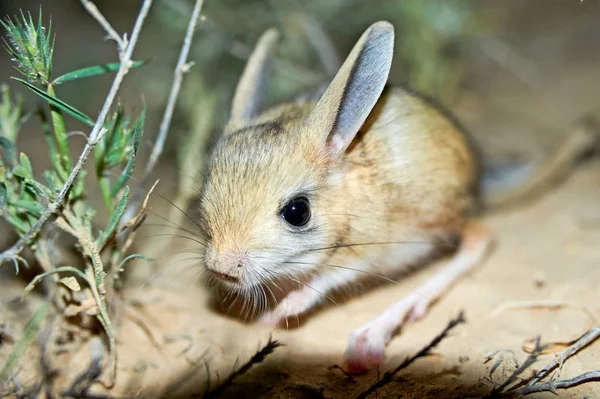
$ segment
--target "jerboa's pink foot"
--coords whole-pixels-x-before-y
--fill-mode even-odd
[[[405,321],[418,319],[424,316],[430,304],[438,298],[463,274],[478,264],[484,259],[492,241],[490,232],[477,222],[471,221],[465,227],[462,234],[462,241],[459,249],[450,262],[440,271],[411,294],[386,310],[375,319],[354,331],[349,336],[349,341],[345,356],[345,363],[348,372],[355,374],[362,373],[373,367],[381,364],[385,357],[385,350],[392,337],[393,333],[401,327]]]

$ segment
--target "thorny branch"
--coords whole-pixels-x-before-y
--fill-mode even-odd
[[[109,38],[115,41],[117,44],[119,52],[119,57],[121,58],[128,45],[127,36],[121,37],[98,9],[94,3],[89,0],[81,0],[82,3],[88,12],[88,13],[92,15],[104,29],[107,33]]]
[[[583,336],[576,342],[565,350],[556,358],[550,363],[538,372],[534,379],[531,380],[528,385],[534,385],[544,378],[553,370],[558,367],[562,367],[565,361],[579,351],[591,343],[600,338],[600,325],[591,330]]]
[[[144,174],[136,191],[134,199],[124,217],[125,220],[134,213],[140,200],[141,200],[145,183],[149,177],[163,151],[165,142],[168,134],[175,107],[184,76],[189,70],[194,63],[187,62],[193,38],[203,5],[204,0],[196,0],[188,25],[183,45],[181,49],[177,65],[175,69],[173,82],[161,124],[159,129],[159,133],[144,172]]]
[[[520,367],[519,367],[500,385],[495,388],[491,393],[491,397],[496,397],[501,396],[505,393],[513,390],[521,385],[522,385],[522,381],[518,383],[512,387],[507,388],[534,363],[536,362],[538,358],[545,348],[545,347],[540,344],[540,336],[536,337],[535,346],[532,352],[523,363]]]
[[[408,357],[394,369],[385,373],[382,378],[372,385],[366,390],[359,394],[356,399],[365,399],[371,394],[392,381],[394,376],[401,370],[406,368],[418,359],[429,355],[432,349],[433,349],[443,340],[447,337],[450,331],[460,324],[465,323],[466,322],[462,310],[457,317],[449,321],[449,322],[442,332],[436,336],[433,340],[414,355],[410,357]]]
[[[229,377],[218,386],[211,390],[209,389],[203,397],[206,399],[219,397],[229,386],[231,386],[236,378],[244,374],[253,366],[262,362],[279,347],[283,345],[270,337],[266,345],[262,348],[250,359],[241,367],[237,370],[231,373]],[[208,383],[210,383],[210,375],[209,377]]]
[[[582,384],[595,381],[600,383],[600,370],[587,372],[569,379],[555,381],[554,377],[560,370],[567,359],[600,337],[600,325],[587,333],[576,342],[564,351],[554,360],[538,372],[535,376],[509,387],[516,379],[520,375],[534,363],[544,349],[539,342],[538,336],[534,350],[521,367],[514,371],[504,383],[492,391],[490,398],[505,397],[519,397],[539,392],[551,392],[558,395],[556,389],[567,389]],[[559,366],[559,370],[551,376],[550,380],[542,382],[540,381],[551,373]]]
[[[67,180],[54,201],[49,204],[47,208],[29,231],[25,234],[10,248],[0,254],[0,264],[17,259],[24,248],[39,232],[45,223],[62,205],[68,195],[73,184],[94,147],[102,137],[105,131],[103,125],[115,99],[116,95],[125,76],[129,71],[131,67],[133,53],[142,28],[152,3],[152,0],[144,0],[133,29],[130,40],[126,48],[120,61],[120,67],[93,128],[87,139],[87,142],[76,164],[70,174]],[[84,4],[86,0],[81,0]]]
[[[556,389],[567,389],[582,384],[595,381],[600,383],[600,370],[585,373],[570,379],[555,381],[549,381],[532,385],[528,385],[517,389],[511,392],[516,397],[522,396],[538,392],[551,392],[557,395]]]

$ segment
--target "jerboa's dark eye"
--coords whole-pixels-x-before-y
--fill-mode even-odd
[[[290,224],[298,227],[306,225],[310,219],[311,215],[310,209],[310,205],[308,199],[304,197],[298,197],[293,199],[285,205],[281,212],[282,217]]]

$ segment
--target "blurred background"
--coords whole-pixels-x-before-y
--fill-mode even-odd
[[[600,82],[600,3],[596,1],[562,0],[448,1],[420,0],[277,0],[206,0],[190,56],[195,65],[185,79],[164,155],[153,177],[162,177],[160,191],[171,194],[179,184],[181,164],[176,166],[181,147],[195,130],[220,127],[226,120],[229,102],[237,80],[257,38],[268,27],[275,26],[283,33],[269,87],[269,102],[273,103],[313,89],[329,81],[336,64],[343,60],[362,31],[374,21],[385,19],[394,23],[397,33],[396,52],[390,81],[409,85],[430,95],[455,112],[480,145],[486,164],[537,162],[549,151],[581,115],[598,110]],[[189,0],[156,0],[136,51],[135,59],[151,60],[147,65],[129,73],[119,95],[120,101],[128,111],[137,114],[146,102],[149,111],[141,157],[147,157],[158,129],[193,2]],[[41,6],[46,23],[51,18],[55,35],[54,72],[56,76],[82,67],[116,61],[117,55],[113,42],[105,40],[105,33],[76,0],[1,0],[0,16],[16,16],[23,10],[37,16]],[[93,117],[97,115],[114,76],[106,75],[74,81],[57,87],[57,96]],[[119,33],[130,31],[142,1],[97,0],[96,4]],[[30,118],[19,137],[19,149],[30,154],[35,170],[42,170],[48,163],[38,120]],[[22,94],[30,110],[42,101],[10,78],[18,75],[5,51],[0,51],[0,80]],[[84,143],[83,136],[72,135],[73,158],[79,153]],[[4,248],[17,237],[3,229],[0,235],[0,247]],[[68,118],[69,130],[89,132],[86,126]],[[201,153],[202,143],[196,141],[192,150]],[[90,198],[99,197],[90,183]]]

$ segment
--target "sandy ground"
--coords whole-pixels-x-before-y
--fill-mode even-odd
[[[285,345],[241,378],[222,396],[233,398],[347,398],[356,396],[385,372],[429,342],[462,309],[468,322],[458,327],[435,351],[435,355],[419,360],[379,392],[378,398],[447,398],[482,397],[501,381],[527,356],[523,344],[541,334],[542,343],[566,343],[599,323],[598,283],[600,279],[600,210],[597,199],[600,195],[600,161],[592,161],[579,168],[568,181],[533,203],[483,218],[497,236],[496,248],[485,263],[462,280],[434,306],[423,320],[407,325],[389,345],[385,364],[353,382],[331,365],[341,364],[348,333],[409,293],[441,267],[444,259],[405,278],[397,285],[386,285],[340,306],[333,306],[318,313],[298,329],[275,331],[243,323],[214,311],[208,305],[208,294],[190,272],[180,273],[172,261],[163,263],[167,269],[149,284],[126,291],[127,306],[119,328],[119,359],[117,384],[111,395],[118,397],[186,397],[224,380],[235,365],[247,360],[270,335]],[[555,2],[547,9],[524,12],[515,22],[516,30],[504,39],[519,53],[534,61],[533,70],[541,71],[532,82],[518,73],[526,68],[512,70],[495,62],[475,48],[466,92],[455,110],[480,142],[488,159],[540,160],[568,130],[569,126],[580,114],[597,111],[600,29],[596,23],[600,7],[576,9],[568,2]],[[15,299],[21,290],[3,276],[0,284],[2,295],[0,320],[20,331],[22,319],[36,307],[36,298],[20,306]],[[595,343],[566,364],[560,377],[568,377],[600,367],[600,342]],[[89,360],[89,349],[85,346],[72,358],[62,354],[53,359],[70,378],[57,380],[57,386],[66,386]],[[560,392],[560,398],[600,397],[600,381]],[[22,381],[33,380],[37,368],[23,367]],[[545,20],[530,31],[526,19],[536,17]],[[538,369],[554,357],[547,353],[532,367]],[[157,201],[153,211],[163,215],[166,208]],[[504,360],[490,378],[490,370],[498,358]],[[26,357],[37,366],[37,354],[31,350]],[[0,360],[8,354],[8,344],[0,348]],[[554,397],[549,393],[530,397]],[[576,50],[568,44],[578,42]],[[495,353],[488,363],[486,357]]]
[[[544,343],[566,343],[576,338],[597,323],[600,307],[597,300],[600,252],[594,244],[600,237],[600,225],[589,227],[591,214],[583,214],[579,210],[594,209],[600,190],[597,181],[600,166],[598,162],[576,173],[569,182],[537,203],[509,213],[491,216],[484,221],[497,233],[497,246],[487,262],[459,283],[430,312],[422,321],[407,325],[391,343],[381,372],[390,369],[426,344],[461,310],[465,311],[467,323],[457,328],[435,351],[435,355],[419,360],[400,374],[398,379],[379,391],[379,398],[443,398],[482,397],[493,385],[487,379],[496,360],[504,359],[491,378],[499,383],[527,356],[522,345],[540,334]],[[268,340],[271,330],[242,323],[210,310],[205,290],[190,283],[177,284],[172,280],[157,287],[127,292],[137,305],[128,307],[119,332],[119,370],[117,388],[112,393],[117,397],[183,397],[206,390],[208,363],[212,387],[229,373],[238,359],[243,362]],[[284,345],[263,363],[242,377],[222,397],[346,398],[355,396],[377,379],[375,370],[350,382],[340,371],[329,369],[332,365],[341,363],[348,333],[376,315],[394,301],[408,294],[441,266],[441,261],[407,278],[398,285],[384,287],[338,307],[332,307],[317,314],[298,329],[275,331],[272,336]],[[568,377],[599,367],[600,343],[596,343],[566,364],[561,376]],[[600,390],[597,382],[561,392],[560,397],[571,398],[596,397]],[[71,359],[73,365],[87,363],[88,351]],[[537,369],[554,357],[548,353],[532,369]],[[531,397],[551,397],[550,393]]]
[[[448,320],[464,308],[468,323],[460,327],[436,350],[438,356],[422,359],[401,374],[401,378],[382,390],[379,397],[421,398],[478,396],[491,386],[485,380],[498,356],[504,356],[506,360],[493,376],[494,381],[503,381],[503,371],[511,371],[514,366],[509,350],[520,363],[526,356],[522,349],[524,342],[540,334],[543,342],[569,342],[596,324],[600,309],[597,299],[600,270],[598,263],[600,252],[594,244],[600,239],[600,225],[591,228],[583,225],[595,215],[583,214],[580,210],[595,209],[600,191],[596,178],[600,172],[600,162],[578,172],[564,187],[531,206],[486,218],[485,222],[497,233],[497,247],[486,263],[462,281],[432,309],[424,320],[407,326],[390,344],[382,371],[392,368],[406,356],[417,351],[444,327]],[[285,344],[269,360],[242,379],[237,390],[229,391],[230,397],[319,397],[314,393],[322,389],[324,398],[350,398],[376,379],[375,372],[359,378],[355,384],[349,383],[343,374],[328,369],[334,364],[340,364],[348,333],[376,315],[394,301],[408,294],[440,267],[439,263],[407,278],[398,286],[385,287],[339,307],[333,307],[317,314],[298,330],[274,332],[274,337]],[[206,310],[204,292],[193,289],[183,300],[169,291],[153,291],[163,300],[145,310],[149,315],[170,314],[172,322],[163,334],[189,334],[195,342],[192,352],[197,356],[207,351],[213,375],[222,367],[220,375],[224,375],[238,357],[247,358],[257,347],[257,341],[266,342],[269,330],[239,324]],[[596,343],[568,363],[561,376],[567,377],[599,367],[600,343]],[[135,346],[144,354],[150,349],[148,340],[140,330],[128,322],[122,326],[129,332],[123,338],[123,348]],[[158,368],[149,368],[141,376],[148,384],[170,368],[157,353],[154,360]],[[561,397],[579,398],[600,393],[598,383],[561,393]],[[185,382],[196,387],[205,385],[205,369],[202,363],[199,371]],[[496,351],[506,351],[485,364],[485,357]],[[552,355],[542,357],[537,367],[552,359]]]

